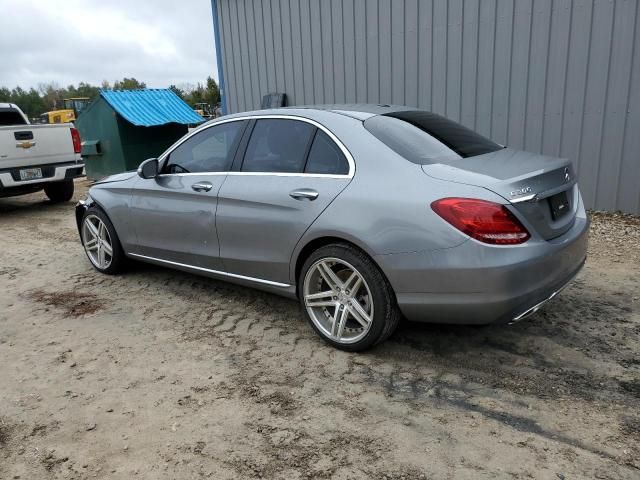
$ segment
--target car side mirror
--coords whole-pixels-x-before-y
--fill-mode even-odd
[[[140,177],[144,179],[150,179],[155,178],[158,174],[159,167],[159,163],[157,158],[151,158],[142,162],[139,166],[137,172]]]

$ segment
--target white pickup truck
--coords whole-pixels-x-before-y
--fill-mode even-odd
[[[73,179],[82,175],[84,165],[80,154],[81,142],[78,131],[71,124],[31,125],[22,111],[14,104],[0,103],[0,198],[36,192],[44,189],[45,193],[52,202],[60,202],[69,201],[73,195],[74,187]]]

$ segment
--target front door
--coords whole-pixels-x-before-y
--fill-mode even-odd
[[[216,232],[215,217],[219,191],[230,165],[246,122],[236,121],[212,126],[198,132],[173,148],[163,160],[160,173],[155,179],[140,179],[135,186],[132,198],[131,216],[137,239],[137,252],[143,256],[189,266],[217,270],[221,270],[218,239]]]
[[[320,214],[347,185],[353,173],[342,150],[325,132],[314,125],[300,120],[263,118],[256,121],[240,165],[228,175],[220,190],[216,221],[220,243],[220,251],[225,269],[229,273],[282,283],[290,284],[289,265],[294,248],[303,234]]]

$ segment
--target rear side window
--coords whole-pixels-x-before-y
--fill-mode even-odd
[[[459,124],[434,113],[414,110],[397,112],[372,117],[363,123],[367,130],[392,149],[407,159],[415,163],[424,164],[435,163],[476,156],[500,150],[502,146]]]
[[[186,173],[219,172],[228,171],[245,122],[237,121],[210,127],[194,135],[171,152],[163,173]]]
[[[329,136],[321,130],[317,130],[317,132],[311,147],[304,172],[307,173],[322,174],[345,175],[349,173],[349,166],[347,161],[341,150]]]
[[[308,123],[295,120],[281,119],[262,119],[257,121],[246,149],[241,170],[247,172],[299,173],[303,171],[308,147],[316,128]]]

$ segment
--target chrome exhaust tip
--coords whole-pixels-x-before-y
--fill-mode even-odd
[[[563,289],[560,289],[553,292],[550,296],[538,303],[516,316],[512,320],[508,322],[508,325],[512,325],[532,315],[538,311],[545,304],[556,296]]]

